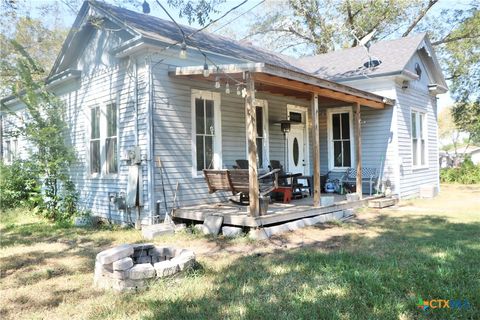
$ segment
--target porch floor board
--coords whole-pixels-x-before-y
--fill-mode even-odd
[[[333,205],[318,207],[313,207],[313,197],[294,200],[289,204],[285,204],[277,202],[270,204],[266,215],[255,217],[251,217],[247,215],[248,206],[242,206],[229,202],[206,204],[199,205],[174,209],[173,213],[173,217],[192,221],[203,222],[206,216],[211,215],[221,215],[225,218],[223,224],[228,225],[246,227],[260,227],[300,219],[347,209],[357,208],[366,205],[369,200],[376,199],[383,197],[382,195],[366,196],[361,200],[349,202],[346,201],[345,196],[334,194],[335,202]],[[332,194],[325,194],[325,196],[332,196]]]

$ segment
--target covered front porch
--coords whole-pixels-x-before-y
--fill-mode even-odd
[[[224,215],[224,224],[255,227],[343,210],[364,204],[370,197],[364,199],[362,188],[362,148],[361,107],[379,110],[394,103],[390,99],[298,72],[262,64],[238,64],[220,66],[209,71],[206,77],[204,67],[179,67],[169,73],[171,77],[209,83],[214,86],[220,76],[244,85],[242,92],[244,96],[246,151],[243,155],[248,165],[248,193],[249,203],[248,207],[237,206],[230,203],[220,203],[181,207],[174,210],[174,217],[188,220],[203,221],[204,217],[212,213]],[[320,152],[329,153],[325,145],[320,144],[321,136],[326,136],[328,132],[321,132],[321,121],[326,121],[329,110],[349,106],[350,123],[348,141],[353,147],[349,150],[352,160],[343,162],[341,158],[346,157],[342,152],[339,167],[354,167],[357,173],[356,180],[358,201],[347,202],[344,195],[333,194],[335,204],[322,206],[322,197],[333,195],[322,195],[323,186],[321,176],[326,174],[331,162],[338,161],[338,156],[330,154],[322,168]],[[298,113],[299,119],[307,118],[305,125],[307,141],[303,142],[307,151],[303,158],[308,164],[308,169],[301,172],[303,176],[309,176],[311,196],[293,201],[289,204],[277,203],[271,204],[266,214],[261,215],[259,201],[260,196],[258,177],[271,159],[280,161],[287,172],[297,173],[294,163],[300,171],[304,165],[292,151],[296,148],[294,139],[289,140],[297,124],[292,117]],[[302,101],[303,112],[287,108],[287,114],[277,119],[259,114],[259,101],[269,96],[277,96],[288,97]],[[267,122],[270,132],[276,130],[278,135],[282,129],[285,138],[285,146],[282,153],[276,152],[275,157],[265,158],[259,146],[272,144],[269,135],[265,141],[259,131],[258,123]],[[232,169],[232,162],[230,158],[230,163],[223,162],[222,168]],[[283,131],[284,123],[289,125],[288,133]],[[341,136],[337,139],[339,144],[345,143]],[[241,153],[236,159],[242,159]],[[276,112],[270,109],[272,115]]]

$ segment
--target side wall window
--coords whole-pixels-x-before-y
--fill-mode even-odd
[[[426,136],[425,113],[420,112],[416,111],[411,111],[411,130],[412,148],[412,152],[413,166],[415,167],[426,166],[427,153],[426,140]]]
[[[107,106],[106,118],[107,122],[107,135],[105,143],[106,155],[106,168],[107,174],[114,174],[118,172],[117,149],[117,109],[115,103],[112,103]]]
[[[115,103],[111,103],[103,106],[95,106],[90,109],[90,129],[89,154],[90,174],[114,174],[118,173],[118,150],[117,128],[118,124],[117,113],[118,111]]]
[[[100,106],[96,106],[91,108],[90,113],[90,173],[93,174],[100,173],[101,169],[100,138]]]

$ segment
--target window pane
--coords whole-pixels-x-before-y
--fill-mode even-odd
[[[341,152],[342,146],[342,142],[340,141],[335,141],[334,144],[334,166],[337,167],[342,167],[342,150]]]
[[[116,136],[117,134],[117,119],[116,104],[112,103],[114,104],[109,104],[107,107],[107,136],[109,137]]]
[[[413,113],[412,111],[411,117],[412,137],[412,138],[416,138],[417,137],[416,122],[416,113]]]
[[[351,154],[350,145],[350,141],[344,141],[343,144],[343,166],[346,167],[351,167]]]
[[[107,138],[106,140],[107,164],[107,173],[117,173],[118,171],[117,158],[117,138]]]
[[[257,153],[258,165],[259,167],[263,167],[263,140],[262,138],[258,138],[256,139],[257,149]]]
[[[100,125],[99,121],[100,117],[100,109],[99,107],[95,107],[91,109],[91,139],[98,139],[100,136]]]
[[[297,138],[295,137],[293,142],[293,146],[292,148],[294,165],[297,166],[298,166],[299,158],[299,144]]]
[[[203,136],[197,136],[196,139],[196,152],[197,170],[199,171],[203,169],[205,169],[204,160],[204,143]]]
[[[332,122],[333,138],[334,140],[341,139],[340,132],[340,114],[333,114],[332,117]]]
[[[296,112],[290,112],[289,117],[290,115],[289,120],[292,121],[301,123],[302,121],[302,113]]]
[[[195,101],[196,115],[196,133],[200,134],[204,134],[205,132],[205,125],[204,106],[204,100],[202,99],[198,99],[198,97]]]
[[[419,134],[418,138],[424,138],[424,134],[423,125],[424,116],[423,114],[419,114]]]
[[[100,140],[90,141],[90,169],[91,173],[99,173],[100,171]]]
[[[257,105],[256,110],[256,122],[257,136],[259,137],[263,137],[263,111],[262,107],[258,107]]]
[[[413,154],[412,152],[413,161],[413,165],[417,165],[418,164],[417,157],[417,147],[418,141],[415,137],[412,141],[412,148]]]
[[[205,168],[210,169],[214,168],[213,167],[213,137],[211,136],[205,136]]]
[[[421,165],[425,165],[425,156],[426,152],[425,147],[426,149],[425,141],[423,138],[421,141]]]
[[[349,117],[349,113],[344,113],[342,114],[341,115],[341,123],[342,129],[341,131],[342,135],[342,139],[350,139],[350,128]]]
[[[214,105],[212,100],[205,100],[206,104],[206,126],[205,128],[206,132],[204,133],[213,135],[214,133]]]

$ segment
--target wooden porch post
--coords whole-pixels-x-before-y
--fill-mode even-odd
[[[249,216],[259,216],[259,188],[257,166],[257,155],[256,132],[256,108],[254,104],[254,80],[251,76],[250,72],[245,72],[246,90],[245,105],[246,103],[246,135],[248,139],[248,152],[249,174]]]
[[[321,191],[320,168],[320,137],[319,120],[319,116],[318,95],[313,93],[311,102],[312,116],[312,125],[313,147],[313,163],[314,161],[313,170],[313,207],[321,207]]]
[[[355,141],[356,149],[355,147],[356,153],[356,167],[357,171],[356,178],[356,191],[361,200],[363,195],[362,188],[362,157],[361,155],[362,151],[361,138],[361,122],[360,103],[356,101],[355,108]]]

